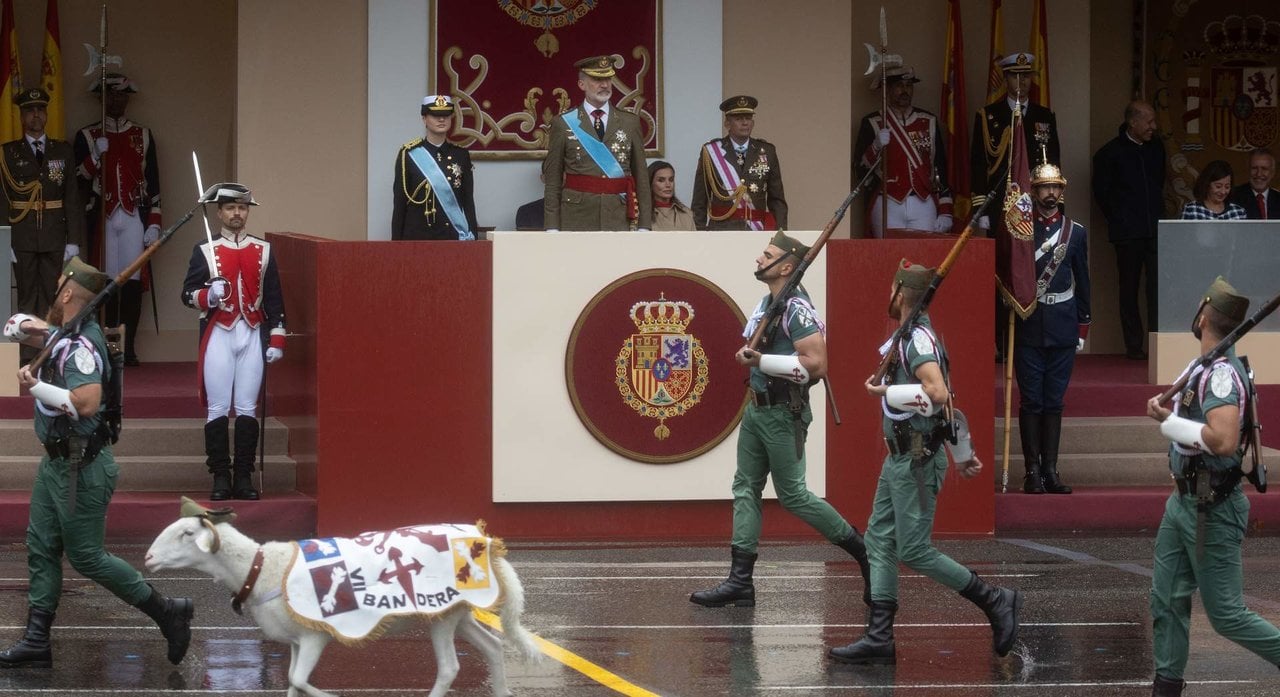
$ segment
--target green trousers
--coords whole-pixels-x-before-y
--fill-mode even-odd
[[[29,523],[26,536],[30,585],[28,597],[30,606],[51,612],[57,611],[62,585],[62,557],[65,553],[72,567],[79,573],[103,586],[130,605],[136,605],[147,598],[151,591],[138,571],[122,560],[108,553],[104,547],[107,508],[114,491],[118,474],[118,468],[109,449],[104,449],[94,461],[79,471],[74,513],[67,513],[68,479],[67,460],[42,458],[31,495]]]
[[[1150,603],[1153,622],[1153,651],[1156,674],[1171,679],[1182,679],[1188,657],[1192,592],[1199,588],[1204,609],[1215,631],[1258,655],[1273,665],[1280,665],[1280,630],[1246,607],[1244,602],[1241,549],[1250,507],[1247,497],[1238,488],[1228,498],[1210,507],[1207,513],[1202,559],[1196,559],[1197,514],[1195,497],[1175,493],[1168,499],[1155,544],[1154,569]]]
[[[946,450],[941,450],[922,465],[926,487],[923,507],[909,456],[887,456],[883,464],[865,537],[871,568],[871,596],[873,601],[897,601],[899,583],[898,562],[956,591],[962,590],[970,581],[972,575],[968,569],[936,549],[931,540],[936,498],[941,489],[948,465]]]
[[[831,505],[808,490],[805,475],[806,463],[803,454],[797,457],[793,416],[785,405],[762,407],[750,404],[746,409],[739,429],[737,447],[737,467],[732,486],[734,496],[732,545],[751,553],[756,552],[762,525],[762,494],[767,478],[771,476],[779,502],[785,509],[802,519],[830,541],[836,543],[848,538],[854,529]],[[805,436],[812,416],[806,405],[801,420]]]

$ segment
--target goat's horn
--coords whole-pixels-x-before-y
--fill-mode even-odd
[[[206,517],[200,517],[202,525],[208,529],[213,536],[213,541],[210,548],[210,553],[215,554],[220,550],[220,535],[216,529],[215,525]]]

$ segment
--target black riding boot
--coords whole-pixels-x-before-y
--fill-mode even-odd
[[[1019,409],[1019,430],[1026,472],[1023,487],[1024,493],[1033,494],[1042,494],[1046,491],[1043,486],[1040,467],[1041,457],[1041,415]]]
[[[223,416],[206,423],[204,429],[208,471],[213,475],[213,484],[210,496],[211,502],[231,499],[231,479],[230,474],[231,462],[228,435],[229,417]]]
[[[1152,697],[1181,697],[1185,685],[1185,681],[1165,678],[1157,674],[1154,679],[1152,693]]]
[[[895,601],[871,601],[868,613],[868,625],[863,637],[857,641],[844,647],[830,649],[828,655],[834,660],[845,663],[862,664],[894,664],[896,660],[893,632],[894,619],[898,606]]]
[[[259,436],[259,425],[256,418],[248,416],[237,416],[235,424],[234,474],[232,490],[234,499],[251,500],[259,500],[259,493],[253,485],[253,478],[255,459]]]
[[[836,544],[852,556],[858,565],[864,584],[862,596],[864,604],[871,605],[870,588],[870,568],[864,538],[855,527],[849,536]]]
[[[156,623],[168,643],[167,658],[174,665],[179,664],[187,652],[191,637],[190,623],[194,615],[193,601],[189,598],[166,598],[152,587],[151,592],[147,599],[135,605]]]
[[[708,607],[723,607],[727,605],[749,607],[755,606],[754,588],[752,576],[754,565],[758,555],[732,546],[731,551],[731,567],[728,579],[712,589],[691,593],[690,601]]]
[[[1041,470],[1045,492],[1052,494],[1072,494],[1072,488],[1062,483],[1058,475],[1057,466],[1062,417],[1062,413],[1044,413],[1042,417],[1041,447],[1042,447]]]
[[[105,303],[104,320],[107,326],[113,327],[122,324],[125,328],[125,366],[139,366],[135,348],[135,339],[139,329],[142,305],[142,282],[138,280],[129,280],[119,288],[115,296]]]
[[[0,653],[0,667],[8,668],[15,667],[51,667],[52,661],[50,630],[55,617],[55,613],[32,607],[29,611],[28,621],[24,635],[17,643]]]
[[[1020,591],[990,585],[982,581],[975,572],[971,572],[971,579],[964,589],[959,592],[961,596],[972,602],[984,611],[992,627],[993,633],[993,649],[998,656],[1004,657],[1011,651],[1016,640],[1019,626],[1018,614],[1022,603],[1022,595]]]

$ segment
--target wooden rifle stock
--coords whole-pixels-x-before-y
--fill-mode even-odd
[[[1252,315],[1245,320],[1220,341],[1211,349],[1197,360],[1196,365],[1205,367],[1222,357],[1236,343],[1255,326],[1275,311],[1280,304],[1280,294],[1277,294]],[[1194,370],[1189,368],[1172,386],[1158,397],[1158,404],[1164,404],[1185,388]]]
[[[41,350],[29,364],[29,370],[34,374],[47,358],[60,338],[67,333],[66,328],[78,328],[84,320],[92,315],[107,298],[142,268],[156,251],[183,225],[190,219],[202,204],[198,202],[186,214],[162,233],[155,243],[148,247],[128,266],[113,279],[69,321],[64,322],[62,327],[48,329],[50,334]]]

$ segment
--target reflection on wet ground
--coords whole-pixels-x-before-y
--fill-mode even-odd
[[[509,685],[516,695],[569,697],[613,694],[683,696],[710,695],[1149,695],[1151,666],[1148,596],[1152,539],[1076,537],[939,542],[939,547],[994,582],[1022,589],[1027,596],[1019,645],[1006,660],[993,657],[986,620],[974,606],[933,582],[905,572],[896,627],[898,666],[861,668],[830,663],[824,649],[859,638],[864,620],[856,569],[840,549],[824,544],[764,545],[756,568],[757,608],[707,609],[688,603],[688,593],[718,582],[727,570],[728,548],[564,545],[522,545],[509,539],[510,559],[524,581],[528,605],[523,623],[552,645],[554,656],[532,666],[508,656]],[[177,668],[166,663],[162,638],[141,614],[68,569],[65,594],[54,632],[55,666],[50,670],[23,669],[0,672],[0,695],[285,694],[290,648],[262,639],[257,630],[231,611],[227,594],[211,581],[194,575],[166,574],[150,580],[167,593],[197,598],[196,629],[189,657]],[[310,682],[342,695],[425,695],[434,680],[435,662],[426,632],[419,630],[354,649],[331,643]],[[1187,670],[1188,696],[1280,694],[1280,674],[1260,659],[1214,634],[1197,603],[1192,625],[1193,654]],[[1275,622],[1280,616],[1280,538],[1255,538],[1245,542],[1245,593],[1250,606]],[[25,551],[13,544],[0,550],[0,644],[17,639],[25,618]],[[461,673],[450,695],[490,695],[483,660],[460,640]],[[139,567],[143,546],[115,546],[113,550]]]

